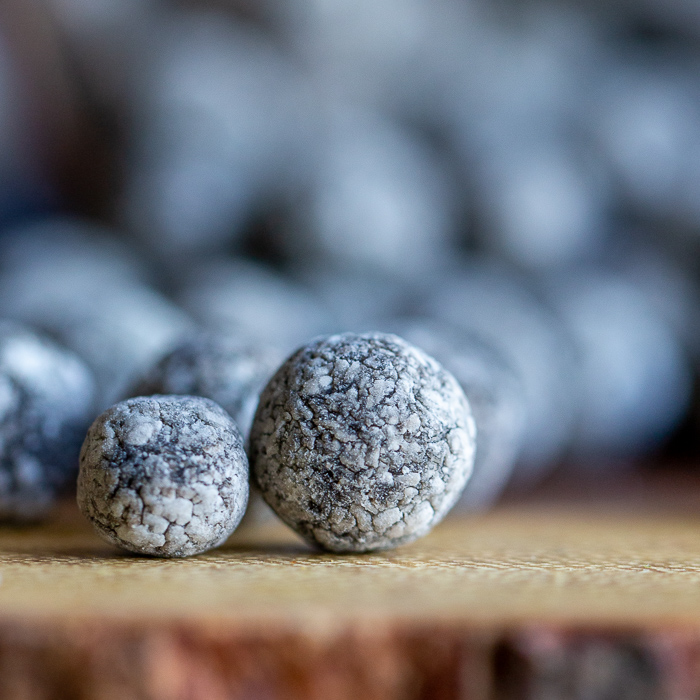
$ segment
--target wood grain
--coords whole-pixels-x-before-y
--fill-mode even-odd
[[[313,552],[276,522],[239,532],[220,550],[188,560],[157,560],[124,555],[98,540],[72,509],[44,527],[0,530],[0,698],[407,698],[468,698],[502,700],[510,698],[666,698],[680,700],[700,697],[700,519],[688,508],[602,508],[568,501],[565,505],[520,504],[503,507],[480,517],[450,519],[419,543],[383,554],[339,556]]]

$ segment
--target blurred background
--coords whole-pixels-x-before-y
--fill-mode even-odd
[[[98,379],[98,410],[127,395],[129,387],[180,339],[206,327],[288,352],[319,333],[395,329],[440,358],[481,401],[492,476],[471,499],[476,507],[489,504],[505,486],[528,488],[556,472],[583,474],[599,479],[648,465],[694,464],[699,456],[697,381],[700,355],[700,4],[689,0],[4,0],[0,5],[0,313],[46,331],[83,357]]]

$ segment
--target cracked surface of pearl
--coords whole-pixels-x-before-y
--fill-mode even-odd
[[[238,525],[244,513],[248,497],[248,464],[240,432],[228,414],[214,402],[204,398],[183,396],[153,396],[130,399],[117,404],[100,415],[90,427],[81,452],[78,486],[78,503],[81,510],[102,537],[111,543],[133,552],[164,557],[182,557],[200,553],[222,544]]]
[[[412,541],[427,533],[457,501],[473,469],[476,429],[469,404],[457,381],[435,360],[397,336],[383,333],[347,333],[314,340],[290,357],[263,391],[251,433],[251,462],[254,476],[267,502],[284,521],[312,543],[333,551],[359,552],[390,548]]]

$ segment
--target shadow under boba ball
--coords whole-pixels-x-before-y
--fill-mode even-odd
[[[284,521],[310,541],[329,550],[360,552],[394,547],[414,540],[428,532],[456,502],[471,473],[475,449],[475,425],[467,399],[456,380],[433,359],[397,336],[381,333],[343,334],[315,340],[292,355],[274,376],[262,394],[251,432],[250,448],[253,474],[267,502]]]
[[[111,543],[137,553],[166,557],[182,557],[200,553],[222,544],[238,525],[246,508],[248,493],[248,465],[240,432],[228,414],[214,402],[204,398],[180,396],[138,397],[121,402],[101,414],[90,427],[81,452],[78,485],[78,505],[100,535]]]

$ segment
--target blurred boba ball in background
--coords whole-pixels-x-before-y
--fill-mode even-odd
[[[104,408],[123,396],[129,385],[187,331],[194,327],[187,315],[145,282],[145,265],[121,242],[100,228],[83,222],[57,219],[15,230],[0,242],[0,308],[5,316],[41,327],[85,360],[93,371],[96,379],[98,408]]]
[[[531,483],[542,477],[562,457],[571,437],[578,401],[578,378],[575,372],[574,349],[570,338],[555,315],[541,303],[518,274],[506,266],[482,259],[464,262],[435,280],[432,288],[424,300],[422,308],[426,314],[446,321],[476,334],[495,347],[512,367],[522,381],[526,404],[526,430],[518,467],[514,475],[515,482]]]
[[[179,344],[146,373],[143,378],[131,392],[135,396],[145,396],[154,394],[199,396],[213,400],[231,415],[243,436],[245,445],[261,391],[284,359],[282,354],[272,347],[260,343],[246,342],[235,336],[222,333],[200,332]]]
[[[283,0],[265,0],[261,3],[264,15],[293,58],[305,68],[316,90],[325,99],[373,107],[385,113],[423,117],[435,112],[436,96],[455,69],[471,15],[469,3],[450,0],[387,0],[380,4],[367,0],[361,0],[351,3],[321,3],[311,0],[290,3]]]
[[[573,444],[575,452],[591,461],[596,456],[622,457],[642,454],[661,443],[677,425],[688,409],[692,382],[691,370],[678,339],[638,288],[623,278],[601,269],[581,270],[551,281],[547,289],[548,297],[560,314],[575,343],[579,380],[578,401],[580,408]]]
[[[449,253],[454,236],[454,203],[449,180],[436,155],[417,137],[377,114],[363,113],[348,105],[336,105],[318,137],[314,167],[308,193],[294,203],[291,227],[284,239],[290,256],[298,267],[330,264],[362,272],[375,270],[385,274],[407,277],[426,272],[441,262]]]
[[[33,520],[46,515],[57,499],[75,481],[79,449],[86,428],[93,416],[94,386],[90,371],[76,355],[45,338],[18,324],[1,320],[0,328],[0,520]]]
[[[224,330],[252,340],[267,342],[288,352],[328,329],[332,322],[321,300],[316,298],[311,291],[278,273],[267,266],[243,259],[218,259],[194,269],[179,291],[178,297],[183,306],[204,326]]]
[[[394,275],[375,269],[350,269],[342,265],[323,264],[303,269],[300,277],[318,298],[322,299],[332,318],[332,330],[342,332],[349,329],[380,328],[387,319],[408,314],[414,310],[425,285],[425,281],[418,274],[408,279],[399,275]]]
[[[685,182],[692,171],[690,164],[700,142],[700,104],[697,99],[694,72],[697,68],[683,60],[664,59],[653,63],[641,52],[622,53],[601,81],[600,96],[592,108],[592,126],[615,178],[621,196],[640,212],[657,216],[681,219],[693,214],[681,200]]]
[[[173,263],[196,254],[218,252],[241,241],[249,221],[290,187],[291,175],[309,170],[303,164],[309,149],[306,137],[309,120],[305,118],[308,106],[302,77],[266,34],[223,13],[182,11],[168,16],[156,35],[139,82],[141,88],[129,132],[129,160],[122,201],[123,221],[159,259]]]
[[[597,258],[603,250],[608,237],[609,220],[607,209],[609,205],[607,193],[600,180],[580,155],[550,135],[546,140],[532,138],[527,144],[514,144],[493,154],[485,165],[479,194],[483,217],[482,235],[485,247],[526,268],[537,270],[554,269]]]

